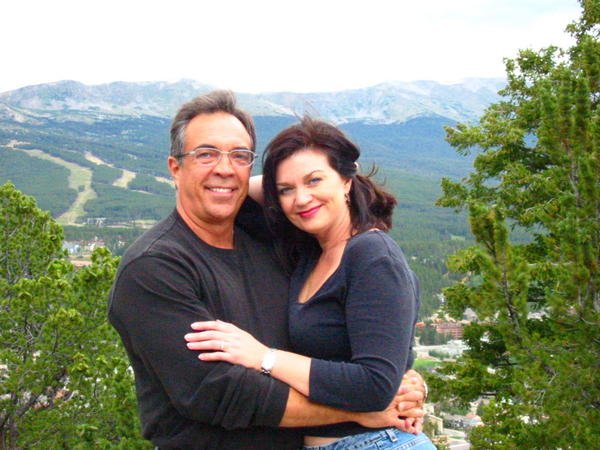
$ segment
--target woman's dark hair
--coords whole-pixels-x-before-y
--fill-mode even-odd
[[[316,240],[306,233],[293,226],[285,216],[281,208],[276,183],[276,172],[280,163],[295,153],[308,148],[323,152],[327,156],[330,166],[344,178],[353,180],[349,194],[351,223],[355,235],[376,227],[387,232],[392,226],[392,218],[393,210],[397,203],[395,197],[378,186],[372,179],[376,172],[375,166],[366,176],[357,173],[360,150],[340,129],[328,123],[305,116],[300,122],[281,131],[268,145],[263,156],[263,182],[265,213],[275,232],[284,242],[286,258],[294,258],[295,251],[308,245],[316,245]]]

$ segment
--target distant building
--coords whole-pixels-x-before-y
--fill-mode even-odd
[[[73,242],[69,242],[65,241],[63,244],[62,249],[67,251],[70,255],[77,254],[81,252],[81,246],[79,243]]]
[[[102,227],[104,226],[106,222],[106,218],[104,217],[97,217],[93,218],[87,218],[86,221],[86,225],[91,226]]]
[[[105,247],[105,241],[101,239],[95,238],[95,239],[87,243],[86,247],[86,251],[92,252],[97,248],[101,247]]]
[[[449,335],[456,339],[461,339],[463,335],[463,326],[470,323],[467,321],[463,321],[459,322],[443,322],[435,323],[431,326],[434,326],[437,332],[437,333]]]

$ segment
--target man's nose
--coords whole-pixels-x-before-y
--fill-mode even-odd
[[[227,154],[222,154],[219,160],[213,169],[215,173],[223,175],[229,175],[234,173],[233,165]]]

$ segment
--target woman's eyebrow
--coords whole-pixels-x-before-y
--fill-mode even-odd
[[[316,169],[302,176],[303,179],[305,179],[313,175],[318,172],[325,172],[321,169]],[[290,183],[283,181],[285,182],[276,182],[276,184],[277,186],[290,185]]]

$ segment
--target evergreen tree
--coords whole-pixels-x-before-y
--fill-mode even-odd
[[[599,442],[600,404],[600,303],[598,274],[600,259],[600,173],[598,149],[600,144],[600,1],[581,0],[582,17],[566,29],[575,37],[575,45],[567,50],[549,47],[537,52],[530,50],[521,51],[516,59],[506,61],[508,84],[501,94],[504,99],[487,110],[478,125],[461,125],[447,129],[447,139],[459,152],[468,153],[471,148],[479,148],[472,173],[460,182],[443,179],[440,205],[468,211],[471,228],[478,244],[449,257],[449,268],[464,275],[460,282],[445,290],[447,311],[458,319],[468,306],[477,313],[478,321],[466,329],[464,338],[469,348],[457,362],[446,364],[431,381],[433,394],[459,400],[465,404],[481,397],[491,398],[482,415],[486,426],[474,428],[470,436],[474,448],[597,448]],[[515,228],[528,231],[531,240],[518,244],[511,242],[510,235]]]
[[[33,448],[140,448],[146,445],[140,438],[132,376],[117,337],[106,321],[106,300],[118,262],[104,248],[94,252],[91,266],[77,270],[66,260],[62,249],[62,230],[48,214],[38,209],[33,199],[24,195],[7,183],[0,188],[0,449]]]

